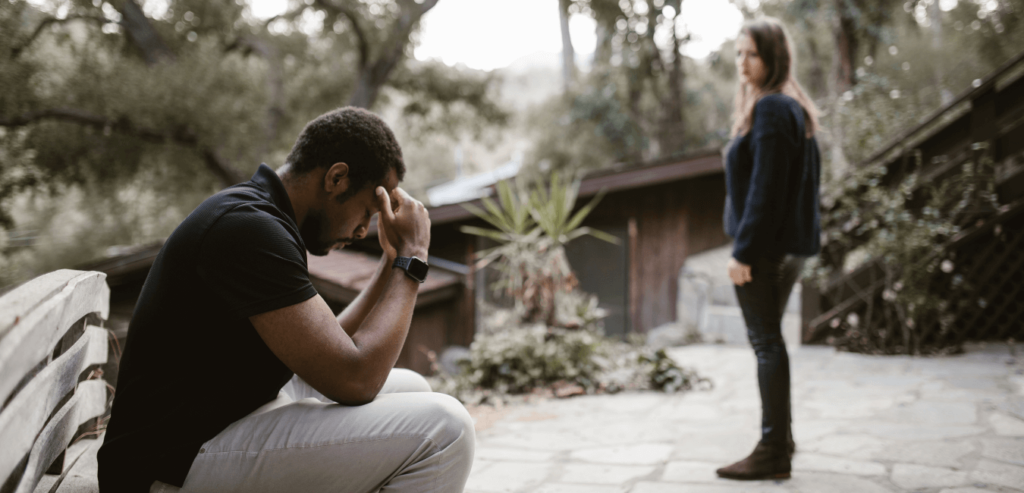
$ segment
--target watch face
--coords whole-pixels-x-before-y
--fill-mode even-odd
[[[426,277],[429,269],[429,265],[423,261],[413,256],[410,261],[407,271],[414,277],[420,280],[424,280]]]

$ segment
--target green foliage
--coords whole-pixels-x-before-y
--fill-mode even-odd
[[[588,330],[550,329],[540,325],[499,332],[478,338],[470,348],[469,359],[459,362],[466,377],[465,383],[472,388],[478,387],[495,390],[502,393],[522,393],[560,381],[568,381],[592,390],[596,387],[596,379],[601,367],[598,361],[605,351],[602,337]]]
[[[456,67],[449,67],[439,61],[406,63],[393,76],[389,84],[395,94],[394,103],[400,102],[402,122],[414,139],[436,139],[438,134],[456,136],[468,131],[473,138],[480,138],[485,129],[507,125],[510,114],[496,102],[494,88],[498,78],[495,72],[482,72]]]
[[[612,393],[627,390],[653,390],[668,392],[711,389],[712,382],[692,369],[680,366],[663,350],[654,351],[648,348],[604,337],[592,327],[576,330],[546,327],[541,324],[525,325],[514,322],[515,315],[505,310],[497,310],[490,314],[471,346],[467,357],[459,362],[459,371],[453,375],[440,371],[431,378],[433,390],[451,395],[468,404],[492,403],[515,394],[531,393],[552,394],[558,398],[581,394]]]
[[[550,326],[575,324],[575,316],[569,320],[559,319],[561,299],[573,292],[577,284],[565,254],[564,245],[580,236],[588,235],[617,244],[619,239],[606,233],[580,225],[604,195],[600,192],[585,206],[573,213],[580,184],[579,179],[564,182],[557,174],[552,174],[548,188],[539,183],[532,188],[507,181],[497,183],[499,202],[486,197],[482,200],[485,210],[468,203],[462,206],[496,228],[494,230],[470,226],[460,228],[464,233],[482,236],[498,242],[499,246],[477,253],[479,269],[493,263],[501,275],[493,287],[496,292],[503,293],[514,300],[517,314],[526,322],[545,322]]]
[[[711,382],[708,378],[700,376],[696,371],[680,367],[672,358],[667,355],[666,350],[662,348],[652,352],[643,352],[638,355],[637,360],[641,368],[641,373],[646,374],[650,387],[667,393],[672,393],[682,390],[690,390],[696,388],[711,388]]]
[[[597,46],[589,73],[579,75],[577,82],[565,94],[555,97],[528,117],[535,134],[532,163],[542,171],[555,170],[579,171],[605,167],[624,162],[631,163],[682,154],[695,149],[724,144],[727,134],[731,95],[735,87],[735,71],[714,56],[702,61],[686,58],[680,51],[689,40],[684,26],[696,20],[681,18],[679,1],[617,0],[573,0],[568,12],[593,18],[597,25]]]
[[[166,236],[202,198],[237,179],[247,179],[261,162],[280,166],[305,122],[350,100],[360,71],[360,46],[352,18],[356,20],[366,40],[370,61],[386,53],[384,45],[400,39],[402,32],[395,27],[404,10],[421,3],[391,1],[291,2],[291,11],[270,23],[253,18],[245,1],[172,0],[158,6],[143,1],[153,31],[171,55],[162,62],[149,64],[119,11],[125,3],[72,0],[39,3],[22,0],[4,0],[0,2],[0,184],[0,226],[10,238],[0,250],[0,264],[6,265],[3,282],[14,282],[100,254],[109,246]],[[492,74],[449,68],[437,62],[410,62],[403,51],[383,89],[377,110],[409,137],[444,134],[450,137],[472,135],[504,125],[508,115],[494,100],[493,88],[499,81]],[[153,207],[136,207],[123,197],[148,195]],[[407,161],[420,162],[416,145],[405,148]],[[328,4],[349,6],[352,19],[330,8]],[[418,169],[409,176],[433,181],[431,173]],[[71,227],[56,220],[91,221]],[[47,201],[69,210],[54,210],[41,204]],[[60,116],[38,116],[59,109]]]
[[[956,252],[946,246],[951,239],[979,217],[992,213],[999,207],[995,190],[993,164],[982,143],[974,146],[980,157],[962,164],[957,173],[935,184],[921,181],[920,163],[893,189],[884,186],[885,167],[874,167],[857,170],[846,179],[843,193],[834,200],[836,205],[823,219],[824,223],[842,225],[827,232],[827,248],[845,252],[859,252],[863,262],[878,261],[885,275],[885,289],[881,298],[894,309],[903,333],[896,344],[891,344],[893,334],[885,334],[885,327],[870,327],[870,322],[847,324],[844,335],[835,343],[847,348],[867,352],[917,353],[933,349],[920,347],[921,335],[937,324],[943,332],[950,328],[954,314],[973,299],[953,294],[971,291],[957,265]],[[821,267],[816,273],[823,284],[832,275],[831,268]]]
[[[526,117],[529,122],[533,144],[530,159],[539,172],[560,171],[565,172],[582,171],[601,168],[617,162],[638,160],[646,146],[647,142],[638,124],[628,115],[615,95],[617,91],[615,85],[593,87],[594,94],[583,94],[576,98],[554,97],[546,104],[540,105]]]
[[[844,153],[849,161],[855,163],[863,162],[904,130],[912,127],[928,112],[936,108],[934,97],[923,100],[918,92],[907,91],[906,85],[898,84],[887,77],[866,73],[845,97],[839,99],[836,111],[831,120],[832,125],[841,127],[845,136]]]

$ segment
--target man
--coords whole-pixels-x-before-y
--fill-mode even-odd
[[[102,492],[187,491],[455,492],[463,489],[471,465],[474,445],[473,425],[464,407],[449,396],[431,393],[428,383],[412,371],[393,369],[407,335],[419,284],[425,276],[431,225],[425,207],[397,186],[406,171],[399,146],[386,123],[364,109],[344,108],[324,114],[307,124],[278,173],[262,164],[252,180],[214,194],[189,215],[167,240],[152,266],[131,321],[109,427],[99,455],[99,479]],[[305,254],[322,255],[364,237],[374,213],[379,213],[379,237],[384,254],[369,287],[336,318],[309,282]]]

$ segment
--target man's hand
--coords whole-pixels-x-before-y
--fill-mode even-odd
[[[378,222],[378,228],[381,235],[387,235],[381,240],[382,248],[386,244],[392,246],[398,256],[415,256],[425,261],[428,257],[428,249],[430,241],[430,221],[428,213],[423,204],[413,198],[400,188],[395,189],[394,194],[397,204],[397,208],[392,208],[392,198],[383,187],[377,187],[376,192],[380,205],[380,212]]]
[[[388,261],[388,266],[397,256],[397,251],[388,238],[388,232],[384,229],[386,228],[382,219],[384,208],[381,206],[381,212],[378,217],[378,221],[377,226],[379,243]],[[389,199],[393,205],[393,211],[397,212],[398,208],[395,199],[396,193],[392,193],[390,199]],[[378,189],[375,193],[379,193]]]
[[[734,258],[730,258],[728,264],[728,274],[733,283],[738,286],[742,286],[746,283],[752,281],[751,268],[750,266],[739,261]]]

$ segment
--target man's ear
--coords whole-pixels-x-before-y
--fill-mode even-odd
[[[347,164],[343,162],[339,162],[332,165],[327,171],[324,176],[324,189],[329,195],[334,196],[339,195],[347,190],[349,186],[349,168]]]

